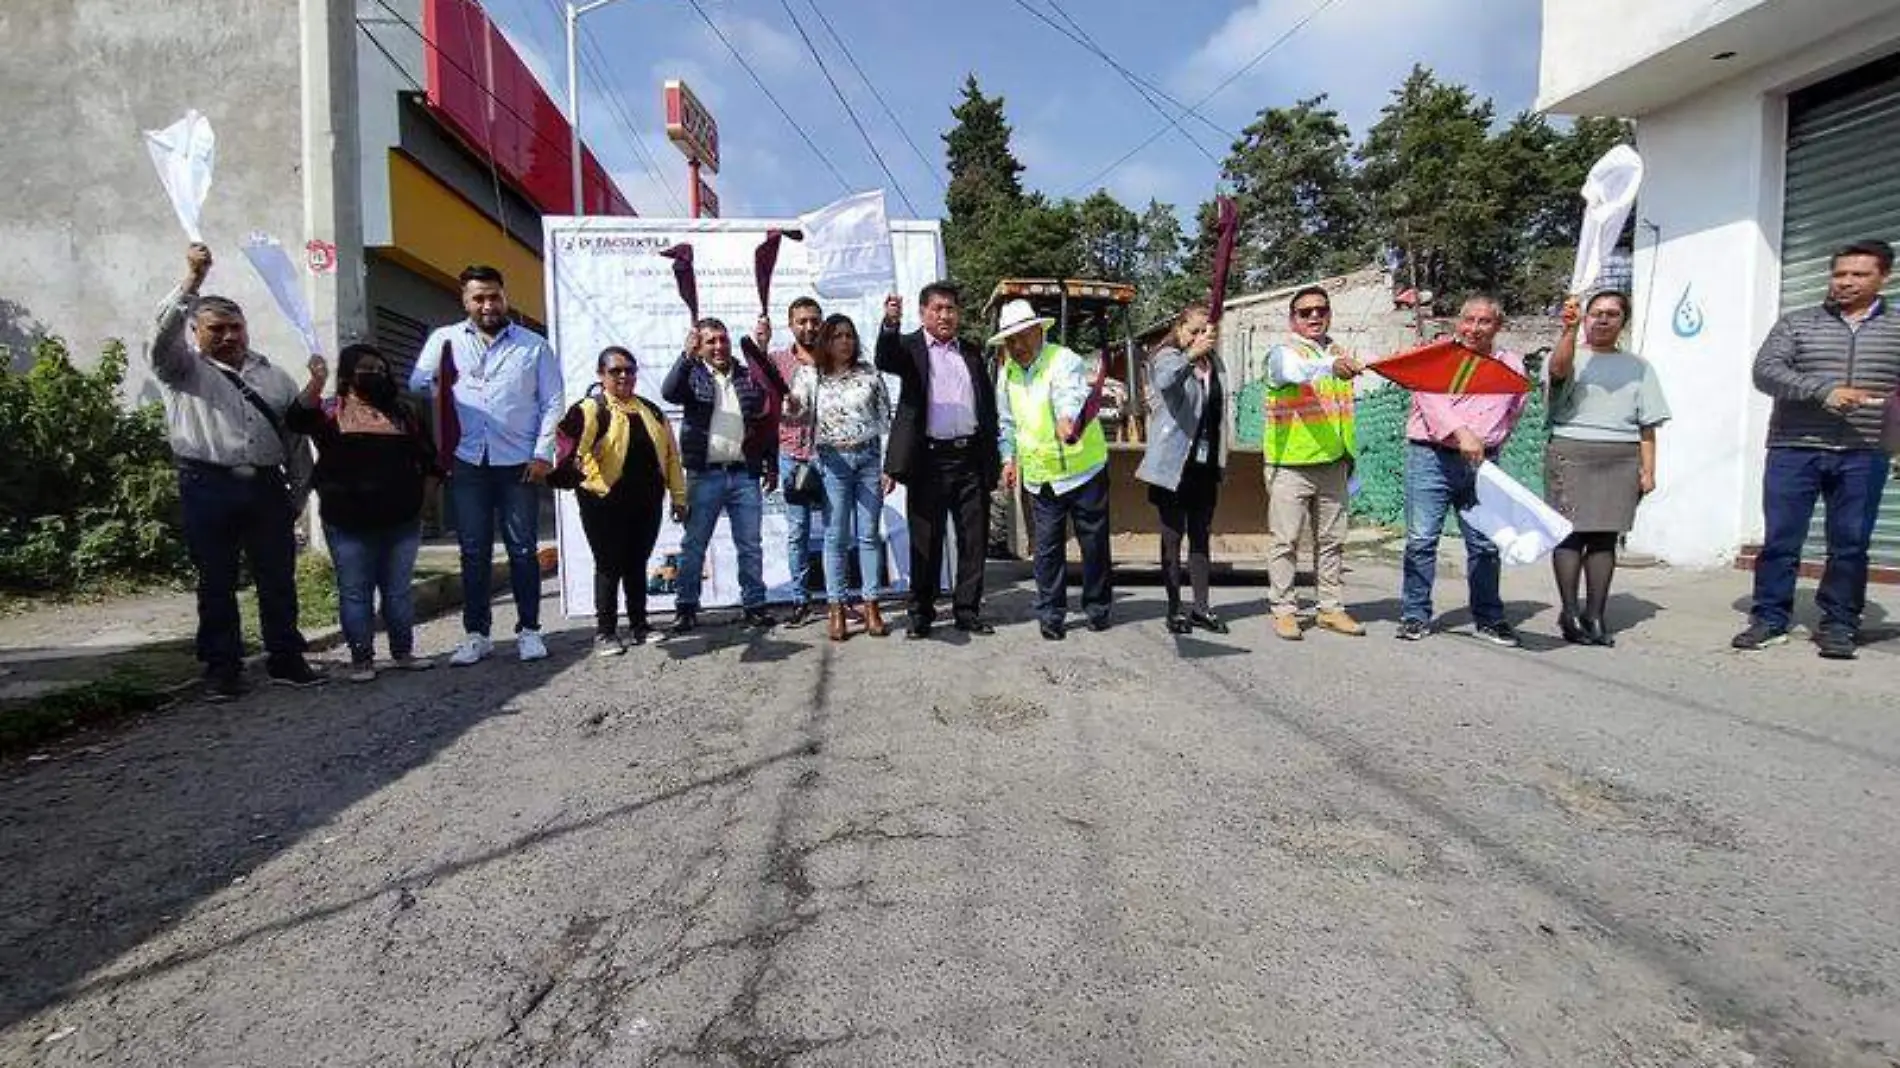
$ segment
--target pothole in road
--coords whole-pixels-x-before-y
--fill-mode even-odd
[[[1735,851],[1740,849],[1739,833],[1732,822],[1688,800],[1661,794],[1651,794],[1606,778],[1550,764],[1541,771],[1534,785],[1547,799],[1572,818],[1607,829],[1628,830],[1656,837],[1673,838],[1706,848]]]
[[[932,717],[944,726],[963,727],[974,727],[997,733],[1008,733],[1030,727],[1048,718],[1049,713],[1046,707],[1035,701],[1009,695],[974,695],[966,705],[958,707],[932,706]]]

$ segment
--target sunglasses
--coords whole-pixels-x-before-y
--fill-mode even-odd
[[[622,365],[620,366],[611,366],[605,369],[605,374],[616,377],[633,375],[635,371],[634,367]]]
[[[1330,306],[1308,306],[1294,309],[1293,313],[1294,317],[1302,319],[1321,319],[1330,315]]]

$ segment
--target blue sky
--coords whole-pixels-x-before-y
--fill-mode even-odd
[[[700,0],[701,4],[854,190],[885,186],[893,214],[911,214],[873,159],[807,51],[784,8],[788,2],[824,57],[901,186],[925,218],[942,215],[942,137],[965,75],[974,72],[988,95],[1003,94],[1026,184],[1055,196],[1087,195],[1089,179],[1166,123],[1112,67],[1028,13],[1016,0],[966,0],[955,19],[936,14],[951,7],[912,0]],[[1494,100],[1502,116],[1527,108],[1535,96],[1541,4],[1534,0],[1176,0],[1172,3],[1056,0],[1119,63],[1186,102],[1196,101],[1306,16],[1318,15],[1200,109],[1212,122],[1236,132],[1258,111],[1325,91],[1358,135],[1415,61]],[[685,162],[664,136],[660,99],[663,79],[683,77],[719,120],[724,166],[714,181],[726,217],[790,215],[828,203],[845,189],[748,78],[686,0],[623,0],[583,18],[604,82],[583,64],[583,133],[641,215],[683,215]],[[1218,168],[1172,130],[1099,183],[1136,208],[1154,196],[1188,213],[1213,190]],[[485,0],[486,7],[559,101],[566,95],[561,0]],[[931,164],[919,161],[812,11],[821,10]],[[1216,158],[1225,156],[1228,137],[1190,119],[1185,124]],[[1060,24],[1050,0],[1022,0]],[[613,93],[638,133],[613,109]]]

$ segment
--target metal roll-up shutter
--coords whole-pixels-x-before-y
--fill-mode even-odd
[[[1785,311],[1821,303],[1828,291],[1830,255],[1839,247],[1861,238],[1880,238],[1900,246],[1900,55],[1888,57],[1793,94],[1789,99],[1783,236],[1781,309]],[[1870,553],[1874,566],[1900,568],[1900,488],[1890,486],[1883,501]],[[1817,508],[1804,556],[1815,562],[1825,559],[1824,509]],[[1891,291],[1888,298],[1900,314],[1900,302]]]

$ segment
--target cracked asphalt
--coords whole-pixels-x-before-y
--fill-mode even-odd
[[[820,627],[752,635],[725,627],[607,661],[586,657],[586,630],[567,624],[545,664],[494,663],[175,711],[0,773],[0,1059],[6,1065],[1900,1065],[1900,700],[1900,641],[1885,640],[1852,666],[1827,668],[1798,646],[1744,659],[1718,647],[1732,619],[1657,608],[1636,579],[1621,611],[1637,620],[1614,651],[1556,644],[1541,573],[1506,584],[1534,639],[1526,650],[1502,651],[1450,632],[1416,644],[1394,642],[1396,573],[1362,561],[1349,578],[1373,635],[1274,643],[1255,589],[1216,590],[1236,633],[1176,640],[1163,631],[1158,590],[1123,590],[1117,628],[1050,646],[1036,638],[1026,585],[1000,568],[992,580],[995,638],[824,642]],[[1740,576],[1680,578],[1684,598],[1705,582],[1742,592]],[[428,625],[424,648],[446,648],[454,626]]]

